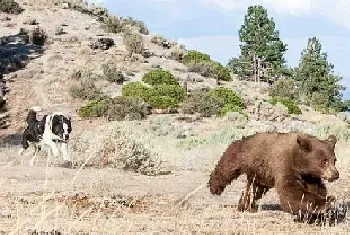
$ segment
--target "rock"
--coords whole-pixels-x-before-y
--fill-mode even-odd
[[[48,61],[52,61],[63,60],[63,56],[59,54],[54,55],[50,56],[50,58],[48,58]]]
[[[249,114],[249,118],[253,120],[267,121],[280,122],[284,121],[287,117],[291,117],[290,116],[288,112],[288,108],[278,102],[275,106],[267,102],[257,101],[254,106],[248,106],[247,109],[247,113]]]
[[[165,41],[162,42],[162,47],[165,49],[170,49],[171,48],[171,44],[169,42]]]
[[[190,123],[197,121],[202,120],[202,118],[200,114],[198,113],[196,113],[192,115],[183,115],[176,117],[177,122],[178,121],[182,121]]]
[[[346,114],[343,112],[339,113],[337,113],[336,116],[339,120],[343,121],[347,121],[347,119],[348,119]]]
[[[69,9],[70,7],[70,3],[68,2],[63,2],[62,4],[62,8],[65,9]]]
[[[146,58],[150,58],[151,56],[151,54],[149,50],[144,50],[142,54],[143,57]]]
[[[158,69],[162,67],[158,64],[153,64],[152,63],[151,68],[156,69]]]
[[[177,109],[167,108],[163,109],[159,109],[153,108],[151,111],[152,114],[172,114],[177,113]]]
[[[115,45],[114,40],[111,38],[101,37],[99,38],[94,42],[89,45],[91,49],[96,50],[94,49],[108,50],[110,47]]]

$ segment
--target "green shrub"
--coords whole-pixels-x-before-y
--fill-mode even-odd
[[[92,15],[100,17],[105,16],[109,15],[108,14],[108,10],[107,9],[102,7],[98,7],[94,6],[92,10]]]
[[[83,14],[92,15],[93,12],[84,4],[74,4],[73,7],[73,9],[82,13]]]
[[[151,88],[146,87],[140,82],[131,82],[131,83],[124,85],[122,89],[122,95],[128,97],[137,97],[142,98],[154,108],[174,108],[178,107],[179,103],[185,99],[185,92],[183,88],[177,85],[158,85]]]
[[[59,26],[56,26],[55,29],[55,35],[61,35],[65,34],[63,27]]]
[[[36,19],[34,18],[31,18],[27,19],[24,23],[24,24],[33,25],[38,25],[38,23]]]
[[[167,41],[166,38],[160,35],[153,35],[151,38],[150,42],[151,40],[151,42],[160,46],[162,46],[162,42],[163,43]]]
[[[132,53],[141,54],[144,50],[144,45],[142,36],[140,34],[132,32],[131,30],[127,30],[124,34],[123,37],[123,41],[128,51]]]
[[[167,96],[151,96],[148,98],[148,102],[152,108],[164,109],[169,108],[176,108],[179,106],[179,102],[174,98]]]
[[[24,9],[20,7],[18,3],[16,1],[12,0],[0,0],[0,12],[5,12],[9,14],[19,14],[24,11]]]
[[[124,74],[120,71],[112,64],[106,63],[108,64],[103,64],[102,66],[104,77],[105,77],[107,81],[114,82],[118,83],[119,84],[124,82],[125,80]]]
[[[148,84],[153,86],[160,85],[179,85],[178,81],[175,78],[173,74],[172,74],[168,71],[160,69],[155,69],[157,70],[152,70],[147,73],[143,76],[142,81]]]
[[[154,86],[151,91],[151,96],[167,96],[173,98],[179,102],[182,102],[185,98],[185,92],[184,88],[178,85],[156,85],[158,86]]]
[[[146,101],[150,94],[150,91],[151,89],[145,86],[140,82],[130,82],[122,87],[122,96],[131,97],[139,97],[145,99]]]
[[[222,87],[218,87],[214,89],[209,91],[209,94],[214,97],[220,99],[224,105],[230,105],[239,107],[243,108],[244,106],[242,101],[240,97],[232,90],[228,88]]]
[[[105,115],[107,111],[107,106],[105,101],[103,100],[92,100],[87,104],[79,108],[78,113],[79,116],[82,117],[100,117]]]
[[[29,31],[28,33],[28,30],[24,28],[20,28],[19,33],[19,35],[28,35]]]
[[[281,103],[282,104],[288,108],[288,113],[290,114],[294,114],[298,115],[302,113],[300,108],[299,107],[292,99],[285,97],[274,96],[269,102],[274,105],[277,103]]]
[[[189,114],[199,113],[204,117],[209,117],[213,115],[218,115],[222,109],[224,105],[223,100],[216,97],[212,95],[208,92],[193,92],[193,94],[187,98],[183,104],[182,103],[181,107],[184,113]]]
[[[120,96],[122,97],[117,97],[109,99],[106,100],[106,103],[107,107],[106,116],[119,121],[125,120],[125,118],[128,118],[128,120],[142,120],[147,118],[147,117],[150,113],[150,109],[149,104],[144,102],[145,101],[141,98],[133,97],[126,97]]]
[[[41,27],[37,27],[31,32],[30,37],[30,41],[34,44],[39,46],[43,46],[45,43],[47,38],[47,34],[46,33]]]
[[[229,69],[224,67],[221,63],[217,62],[212,62],[213,64],[213,66],[216,72],[218,79],[224,81],[231,81],[232,79]]]
[[[129,76],[134,77],[135,75],[136,74],[132,71],[126,71],[126,75]]]
[[[180,48],[181,47],[176,47],[171,50],[170,57],[167,58],[181,62],[183,61],[184,56],[186,53],[186,51],[185,50]]]
[[[280,79],[282,80],[277,80],[269,89],[268,91],[269,95],[273,97],[276,96],[283,97],[287,97],[293,99],[295,99],[297,96],[297,92],[294,87],[294,81],[291,79]]]
[[[215,76],[215,72],[210,61],[203,61],[199,62],[190,62],[186,65],[188,70],[188,72],[192,72],[197,73],[204,77],[213,77]]]
[[[240,107],[236,105],[231,104],[227,104],[225,105],[224,105],[222,109],[221,109],[219,114],[220,116],[224,116],[228,113],[233,112],[239,113],[243,115],[248,121],[248,116],[245,112],[244,114],[242,107]]]
[[[103,27],[106,33],[121,33],[123,30],[124,26],[122,22],[116,17],[115,16],[112,16],[104,18],[104,25]]]
[[[189,50],[185,56],[184,57],[182,61],[186,64],[192,62],[196,62],[209,61],[211,60],[209,55],[198,51],[193,50]]]
[[[149,30],[146,25],[143,25],[139,27],[139,33],[143,34],[144,35],[149,35]]]
[[[200,62],[193,61],[186,64],[189,72],[193,72],[201,74],[204,77],[212,77],[220,79],[218,80],[228,81],[232,80],[229,70],[223,66],[218,62],[213,61],[209,60],[210,61],[198,61]]]
[[[133,27],[137,27],[139,32],[140,33],[145,35],[149,35],[149,31],[147,27],[144,22],[140,20],[136,20],[131,17],[126,18],[128,19],[123,19],[123,23],[126,25],[129,25]]]
[[[78,115],[82,117],[100,117],[105,116],[114,120],[121,121],[126,119],[131,120],[142,120],[146,118],[149,113],[149,108],[148,104],[143,101],[143,99],[134,97],[117,97],[113,98],[109,98],[105,99],[94,100],[83,106],[78,109]]]
[[[78,84],[77,85],[73,85],[69,91],[70,95],[74,98],[79,98],[85,100],[94,100],[100,98],[100,97],[102,93],[95,85],[93,79],[89,78],[82,81]]]

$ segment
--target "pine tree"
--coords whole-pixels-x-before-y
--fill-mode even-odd
[[[238,59],[240,67],[241,74],[239,74],[245,78],[249,78],[254,76],[254,65],[256,65],[254,59],[266,64],[271,68],[268,72],[265,77],[279,75],[285,69],[284,65],[285,61],[283,57],[287,45],[282,42],[279,36],[279,31],[275,29],[275,24],[273,18],[269,18],[266,9],[261,6],[249,6],[244,22],[239,31],[240,47],[241,53]]]
[[[303,97],[301,101],[306,104],[314,107],[318,110],[328,112],[331,110],[338,111],[343,111],[345,107],[344,103],[342,101],[342,91],[346,89],[338,83],[343,78],[334,74],[334,66],[327,61],[327,53],[322,53],[322,47],[319,41],[316,37],[308,39],[307,47],[302,52],[299,67],[297,73],[296,80],[298,84],[300,92],[300,97]]]

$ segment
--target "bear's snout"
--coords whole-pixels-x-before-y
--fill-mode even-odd
[[[325,176],[323,177],[329,181],[327,182],[333,182],[339,178],[339,173],[337,169],[333,166],[329,166],[326,170],[323,176]]]

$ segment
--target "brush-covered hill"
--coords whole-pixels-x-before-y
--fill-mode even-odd
[[[78,108],[87,102],[87,98],[96,98],[95,92],[110,97],[121,96],[123,84],[140,81],[147,72],[160,69],[170,72],[181,87],[185,86],[188,93],[195,90],[212,89],[219,86],[229,88],[242,98],[244,105],[244,111],[252,120],[281,121],[285,119],[279,115],[272,105],[266,104],[260,114],[259,103],[270,100],[267,84],[241,81],[231,74],[220,64],[209,59],[211,63],[194,63],[201,57],[208,55],[186,50],[183,46],[162,36],[152,34],[143,22],[129,17],[125,18],[109,14],[107,10],[81,1],[34,1],[17,1],[24,10],[19,15],[9,14],[2,14],[1,24],[3,41],[2,46],[2,68],[5,72],[4,78],[8,81],[7,86],[10,91],[6,94],[7,106],[12,122],[17,123],[23,116],[28,108],[34,106],[40,106],[46,111],[61,110],[75,115]],[[331,122],[344,120],[343,115],[338,119],[328,115],[321,115],[306,107],[301,107],[303,112],[299,117],[303,120],[317,121],[330,119]],[[47,37],[43,46],[37,46],[25,41],[25,33],[32,31],[39,26]],[[114,45],[108,46],[100,42],[105,38],[111,38]],[[155,102],[161,107],[168,107],[164,100]],[[80,86],[80,94],[73,94],[72,90]],[[271,116],[264,119],[264,115]],[[274,118],[273,112],[277,113]]]

